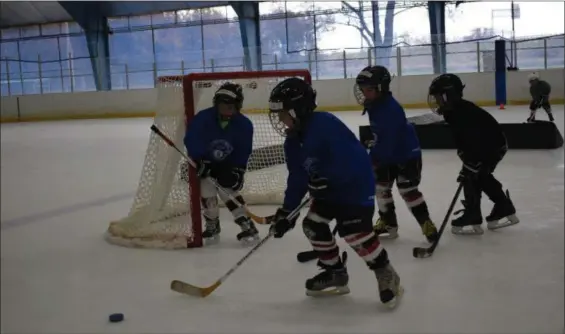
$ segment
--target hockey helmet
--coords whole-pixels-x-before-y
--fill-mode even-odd
[[[528,80],[530,83],[534,81],[539,80],[539,74],[537,72],[533,72],[528,75]]]
[[[242,107],[244,98],[242,86],[236,83],[231,82],[223,83],[215,93],[213,99],[213,103],[215,107],[219,110],[220,114],[223,119],[228,119],[231,115],[229,112],[225,113],[220,110],[219,104],[234,105],[236,113],[240,111]]]
[[[271,124],[276,131],[283,136],[285,136],[292,132],[299,131],[302,124],[304,124],[316,108],[316,92],[308,82],[296,77],[292,77],[284,80],[277,84],[270,93],[269,102],[269,116]]]
[[[374,99],[366,97],[363,91],[364,88],[371,88],[380,93],[379,97],[382,96],[386,93],[390,92],[390,84],[392,80],[391,74],[386,67],[378,65],[376,66],[367,66],[360,71],[356,78],[356,82],[354,86],[354,95],[359,104],[364,106],[365,102],[370,102]]]
[[[441,107],[449,107],[453,103],[462,99],[463,95],[463,91],[465,86],[459,77],[455,74],[445,73],[447,74],[442,74],[434,79],[429,86],[428,101],[429,106],[433,112],[442,115]]]

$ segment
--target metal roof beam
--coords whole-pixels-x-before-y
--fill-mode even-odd
[[[145,15],[171,11],[204,8],[229,5],[229,2],[225,1],[110,1],[108,2],[104,2],[105,6],[105,13],[107,17]]]
[[[111,90],[111,80],[109,46],[109,28],[107,22],[107,18],[104,14],[104,2],[84,1],[61,1],[60,3],[63,7],[84,30],[91,61],[93,74],[97,90]]]
[[[246,70],[251,71],[256,71],[261,70],[262,65],[261,56],[260,20],[259,6],[258,2],[244,1],[235,1],[230,3],[231,5],[238,16],[243,49],[244,53],[244,58]]]

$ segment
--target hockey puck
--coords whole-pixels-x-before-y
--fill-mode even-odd
[[[310,261],[318,258],[318,254],[316,251],[312,250],[310,251],[304,251],[297,254],[297,261],[301,263],[309,262]]]
[[[124,315],[121,313],[114,313],[109,316],[109,321],[113,323],[120,322],[124,320]]]

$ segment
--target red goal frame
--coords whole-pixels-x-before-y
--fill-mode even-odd
[[[194,99],[194,82],[199,81],[211,81],[237,79],[268,78],[272,78],[281,77],[285,78],[292,77],[301,77],[311,85],[312,79],[310,72],[304,69],[290,69],[288,70],[245,71],[235,72],[211,72],[191,73],[186,75],[174,76],[162,76],[158,78],[158,82],[182,82],[183,90],[183,96],[185,115],[185,123],[188,125],[196,113]],[[192,241],[187,244],[187,248],[203,247],[203,241],[201,236],[202,230],[202,226],[200,194],[200,183],[197,177],[195,168],[189,168],[190,207],[192,224]],[[266,95],[265,99],[269,99]]]

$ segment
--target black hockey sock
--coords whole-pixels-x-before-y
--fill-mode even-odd
[[[304,220],[302,225],[304,233],[311,244],[313,249],[317,251],[320,262],[329,267],[337,265],[340,260],[338,247],[334,236],[328,224],[324,222],[316,222],[308,216]]]
[[[368,267],[372,270],[375,270],[380,269],[385,267],[390,263],[389,258],[386,249],[382,249],[382,250],[377,258],[376,258],[372,261],[367,263]]]
[[[480,181],[478,177],[469,178],[465,179],[464,184],[463,191],[466,204],[466,209],[474,209],[478,207],[480,211],[481,193],[481,185]]]
[[[395,207],[394,203],[389,203],[384,207],[385,211],[378,210],[380,211],[378,211],[380,219],[381,219],[385,222],[387,226],[397,227],[398,226],[396,213],[395,212]]]
[[[502,185],[492,174],[488,174],[488,175],[482,178],[481,181],[482,190],[493,203],[504,203],[507,199],[503,189]]]
[[[427,205],[422,194],[416,186],[408,187],[399,185],[398,190],[406,204],[420,225],[424,224],[429,218],[429,213]]]
[[[235,201],[236,199],[237,203],[229,199],[225,201],[225,204],[233,216],[236,220],[241,217],[247,217],[246,211],[245,210],[243,206],[245,203],[244,199],[240,195],[236,195],[238,196],[235,196]],[[240,205],[236,204],[239,203]]]
[[[419,225],[423,225],[426,221],[430,220],[429,210],[428,209],[426,202],[424,202],[419,205],[412,208],[411,209],[413,215],[416,219]]]

